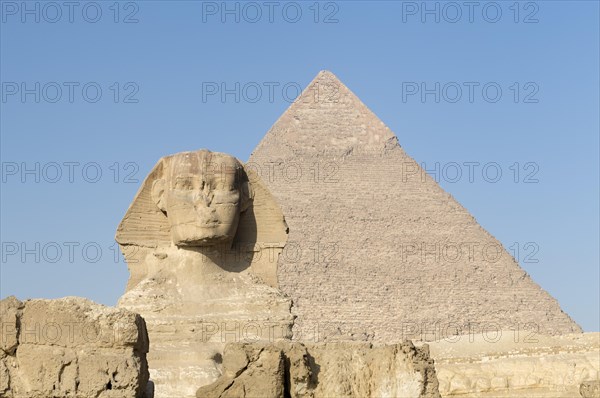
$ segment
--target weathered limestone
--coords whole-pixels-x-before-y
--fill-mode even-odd
[[[271,345],[264,346],[255,344],[251,345],[235,343],[226,346],[223,356],[223,374],[215,383],[199,388],[196,397],[208,398],[267,397],[284,397],[285,376],[284,357],[281,349]]]
[[[125,255],[131,275],[127,289],[118,306],[140,313],[146,321],[151,343],[149,358],[150,374],[155,387],[155,398],[193,397],[198,387],[215,381],[220,375],[220,359],[225,343],[236,341],[270,341],[291,336],[291,301],[275,288],[277,284],[276,263],[287,238],[287,228],[281,211],[252,171],[246,172],[238,160],[228,155],[201,150],[173,155],[161,159],[144,182],[118,228],[116,237]]]
[[[29,300],[21,302],[12,296],[0,301],[0,316],[2,327],[0,334],[0,397],[11,398],[132,398],[143,397],[148,379],[146,355],[148,348],[148,338],[144,321],[140,316],[126,310],[107,307],[82,298],[70,297],[54,300]]]
[[[374,346],[369,343],[346,342],[318,344],[305,344],[293,342],[280,341],[272,344],[229,344],[225,349],[223,360],[223,376],[213,384],[200,388],[197,393],[198,398],[277,397],[305,398],[348,397],[400,397],[404,398],[417,397],[439,397],[437,381],[433,362],[430,358],[426,347],[417,348],[410,342],[386,346]]]
[[[589,381],[583,382],[580,386],[580,390],[579,390],[582,397],[587,398],[600,398],[600,380],[597,380],[593,381]]]
[[[559,336],[545,336],[536,334],[526,330],[511,330],[484,334],[455,336],[444,341],[429,342],[431,355],[434,359],[442,397],[494,397],[519,398],[524,397],[571,398],[579,396],[580,390],[589,396],[593,396],[593,386],[600,378],[600,333],[575,334]]]
[[[389,343],[410,339],[436,340],[443,337],[449,327],[467,333],[468,327],[512,329],[534,323],[540,333],[552,335],[582,331],[580,327],[563,311],[555,300],[535,283],[493,236],[486,232],[469,213],[447,193],[401,148],[395,135],[347,88],[332,73],[324,71],[319,74],[294,104],[280,117],[253,152],[246,167],[260,171],[265,184],[280,205],[289,227],[289,247],[301,247],[300,253],[284,251],[277,268],[279,288],[293,300],[294,338],[298,340],[312,339],[315,328],[331,330],[326,335],[349,339],[365,339]]]

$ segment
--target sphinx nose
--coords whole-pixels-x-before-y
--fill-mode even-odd
[[[199,206],[210,207],[213,201],[214,195],[211,193],[206,193],[208,194],[202,193],[198,193],[195,198],[196,206],[201,205]]]

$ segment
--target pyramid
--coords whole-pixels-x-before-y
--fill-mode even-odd
[[[436,183],[401,147],[394,133],[330,72],[322,71],[275,123],[252,153],[246,167],[256,170],[283,210],[289,230],[288,243],[278,261],[277,286],[293,300],[294,338],[304,340],[354,339],[393,342],[405,339],[434,340],[460,335],[480,333],[490,340],[503,331],[515,332],[515,339],[538,334],[554,335],[581,331],[580,327],[561,309],[557,301],[535,283],[496,239],[481,227],[470,213]]]

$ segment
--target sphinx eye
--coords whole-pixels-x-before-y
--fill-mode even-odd
[[[215,190],[213,197],[213,204],[220,204],[237,205],[239,202],[240,196],[237,191]]]
[[[193,187],[193,182],[191,179],[187,178],[178,178],[176,181],[175,185],[175,189],[187,190],[191,190]]]
[[[217,190],[226,191],[230,191],[228,192],[234,191],[238,189],[237,184],[233,181],[222,180],[217,182],[216,187]]]

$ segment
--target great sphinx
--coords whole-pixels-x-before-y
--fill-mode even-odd
[[[277,260],[287,240],[287,227],[281,210],[260,181],[260,177],[233,156],[206,150],[179,153],[161,158],[146,178],[117,229],[116,238],[124,254],[130,273],[126,291],[118,305],[139,313],[146,319],[152,349],[149,358],[150,375],[155,387],[155,398],[194,396],[196,389],[217,379],[221,373],[221,357],[225,343],[236,341],[269,341],[291,337],[292,317],[290,311],[291,301],[277,289]]]

